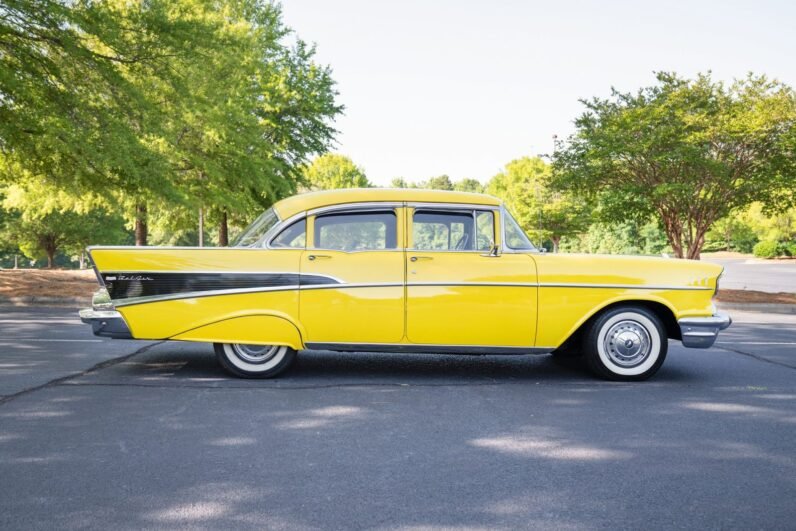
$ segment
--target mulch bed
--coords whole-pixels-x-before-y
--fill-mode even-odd
[[[789,304],[796,304],[796,294],[792,293],[771,293],[747,290],[720,289],[716,299],[718,302],[733,303],[766,303]]]
[[[35,297],[70,298],[81,297],[90,297],[98,288],[97,280],[93,270],[69,270],[8,269],[0,271],[0,298]]]

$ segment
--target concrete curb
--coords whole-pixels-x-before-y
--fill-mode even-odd
[[[774,303],[728,303],[718,302],[717,306],[719,310],[733,310],[749,312],[771,313],[780,314],[792,314],[796,315],[796,304]]]
[[[23,296],[21,297],[0,297],[0,305],[24,306],[35,305],[78,306],[85,306],[87,307],[91,305],[91,296],[83,297],[56,297],[34,296]]]

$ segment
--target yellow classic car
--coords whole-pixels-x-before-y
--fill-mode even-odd
[[[668,339],[680,340],[685,347],[708,348],[731,320],[712,305],[722,268],[712,264],[663,258],[549,254],[537,250],[501,201],[481,194],[406,189],[351,189],[301,194],[278,202],[243,232],[231,248],[146,247],[90,247],[89,251],[101,288],[94,297],[93,308],[80,311],[81,320],[92,325],[95,335],[118,338],[212,342],[221,367],[238,377],[265,378],[283,373],[302,349],[470,354],[580,353],[598,376],[618,380],[643,380],[655,374],[666,358]]]

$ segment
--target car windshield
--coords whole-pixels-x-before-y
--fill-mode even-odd
[[[536,248],[531,242],[515,219],[513,217],[507,210],[504,210],[505,228],[505,243],[508,248],[516,250],[535,250]]]
[[[244,230],[232,243],[232,247],[253,247],[269,230],[275,226],[279,219],[275,211],[271,208],[266,211]]]

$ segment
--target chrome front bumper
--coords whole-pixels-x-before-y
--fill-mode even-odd
[[[683,346],[690,348],[708,348],[713,345],[717,338],[719,331],[727,328],[731,325],[732,320],[728,314],[722,312],[718,312],[710,317],[691,317],[680,319],[678,323],[680,327]]]
[[[91,324],[94,335],[103,337],[107,337],[117,339],[132,339],[131,333],[124,319],[120,313],[114,310],[104,310],[84,309],[79,311],[79,315],[83,323]]]

